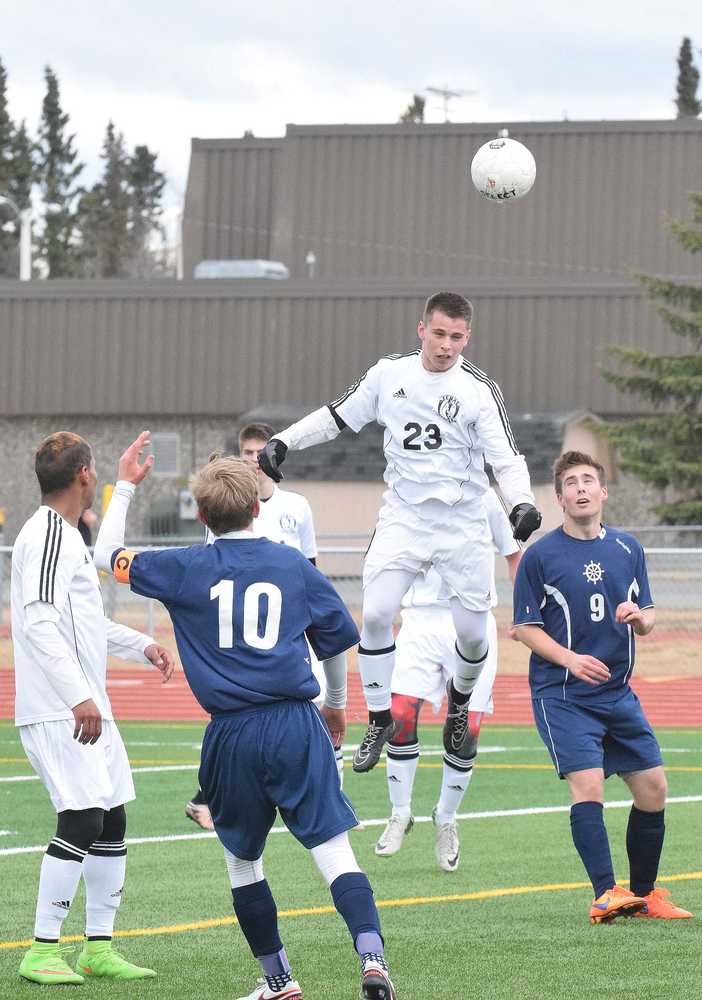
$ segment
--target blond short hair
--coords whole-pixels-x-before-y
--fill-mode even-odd
[[[203,520],[215,535],[221,535],[230,531],[245,529],[252,523],[255,505],[258,498],[258,484],[256,470],[244,460],[233,457],[224,457],[211,461],[191,477],[190,488]]]

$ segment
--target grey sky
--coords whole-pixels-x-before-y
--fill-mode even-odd
[[[8,72],[10,111],[15,119],[25,118],[34,132],[43,94],[43,66],[48,63],[58,75],[80,152],[93,176],[107,120],[111,116],[131,146],[145,142],[156,152],[171,181],[169,200],[177,204],[185,189],[190,137],[239,136],[248,128],[259,136],[283,134],[286,123],[393,122],[415,93],[432,84],[475,89],[479,93],[453,104],[453,121],[502,121],[570,119],[674,118],[675,60],[683,34],[702,48],[702,17],[694,0],[673,0],[665,4],[590,0],[586,6],[541,1],[468,4],[459,0],[320,2],[294,5],[275,0],[259,4],[237,0],[186,4],[179,0],[66,1],[58,6],[35,1],[0,0],[0,55]],[[428,121],[443,120],[439,102],[429,99]]]

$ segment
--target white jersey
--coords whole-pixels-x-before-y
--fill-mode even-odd
[[[272,541],[287,544],[299,550],[309,559],[317,558],[317,550],[311,506],[305,497],[293,491],[281,490],[276,485],[270,498],[260,501],[260,514],[252,523],[254,537],[265,537]],[[206,531],[206,542],[211,545],[215,537],[208,527]]]
[[[432,606],[448,608],[450,604],[451,591],[443,581],[436,570],[430,566],[426,572],[419,575],[402,600],[402,609]],[[499,499],[493,489],[488,489],[484,499],[491,539],[497,552],[504,556],[509,556],[519,551],[519,545],[513,537],[511,525]],[[493,559],[490,585],[491,599],[491,607],[495,607],[498,603]]]
[[[419,349],[408,354],[383,357],[365,372],[357,382],[329,405],[332,413],[356,432],[369,422],[375,421],[385,428],[384,449],[387,461],[384,480],[400,499],[412,505],[433,499],[450,505],[479,497],[488,490],[489,482],[484,467],[485,461],[490,463],[510,507],[523,502],[534,503],[525,460],[516,447],[500,388],[480,370],[461,356],[450,370],[438,373],[427,371],[423,366]]]
[[[98,575],[80,532],[49,506],[41,506],[22,528],[13,547],[11,579],[11,607],[16,687],[16,725],[74,718],[71,708],[59,695],[41,666],[25,633],[27,607],[39,601],[52,607],[51,615],[75,667],[76,689],[94,700],[104,719],[111,720],[113,716],[106,688],[106,672],[109,624],[105,617]]]

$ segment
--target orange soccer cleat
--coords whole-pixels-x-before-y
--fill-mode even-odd
[[[633,916],[646,907],[646,900],[619,886],[615,885],[593,901],[589,915],[591,924],[611,923],[615,918],[622,916]]]
[[[661,919],[687,919],[693,917],[692,913],[674,904],[670,898],[670,891],[664,888],[660,889],[654,888],[651,893],[644,897],[645,907],[634,915],[638,917]]]

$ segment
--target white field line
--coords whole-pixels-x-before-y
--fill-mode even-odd
[[[134,767],[131,769],[133,774],[140,773],[165,772],[174,771],[195,771],[199,769],[199,764],[179,764],[177,765],[167,765]],[[35,774],[30,775],[10,776],[0,777],[0,782],[12,782],[35,781],[39,780],[39,776]]]
[[[163,748],[176,747],[187,748],[199,752],[202,746],[200,742],[185,741],[131,740],[125,740],[127,748],[136,747]],[[542,745],[518,746],[494,745],[485,745],[481,744],[478,751],[482,754],[518,752],[523,752],[547,753],[546,748]],[[673,754],[702,753],[702,748],[661,747],[662,753]],[[442,745],[436,744],[421,744],[421,753],[428,755],[435,755],[444,751]],[[345,753],[352,754],[356,748],[357,744],[344,744],[342,748]],[[18,746],[18,740],[0,738],[0,744]]]
[[[460,813],[456,815],[456,819],[461,821],[551,814],[569,812],[570,805],[561,806],[534,807],[506,810],[495,810],[478,812]],[[216,833],[212,832],[132,838],[126,838],[126,845],[165,843],[216,838]],[[13,855],[45,852],[46,845],[19,847],[0,849],[0,857]],[[702,802],[702,795],[670,797],[665,805]],[[618,809],[629,808],[632,804],[632,800],[617,800],[604,803],[606,809]],[[363,827],[372,827],[385,826],[388,818],[360,819]],[[415,823],[433,823],[432,816],[416,816]],[[285,826],[274,826],[270,832],[276,834],[289,832]]]

